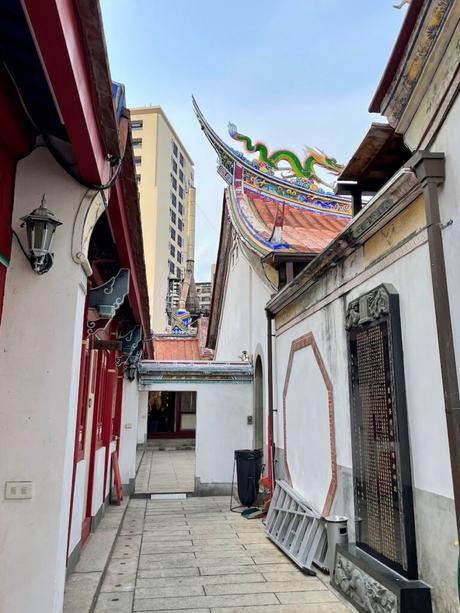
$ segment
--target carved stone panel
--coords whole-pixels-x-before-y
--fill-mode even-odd
[[[398,600],[395,594],[391,593],[388,589],[348,559],[341,554],[337,553],[335,562],[334,573],[334,583],[348,599],[363,610],[370,613],[398,613]]]
[[[348,331],[354,491],[357,545],[404,576],[413,579],[417,578],[417,569],[409,444],[398,295],[392,286],[382,285],[350,303],[347,310],[346,325]]]

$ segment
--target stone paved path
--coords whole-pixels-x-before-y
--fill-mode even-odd
[[[167,449],[162,451],[147,446],[138,471],[136,479],[136,494],[143,493],[171,493],[178,492],[185,493],[194,491],[195,469],[195,450],[171,450]]]
[[[352,609],[338,599],[325,582],[303,574],[265,537],[263,524],[258,520],[247,520],[228,510],[228,498],[216,497],[155,501],[134,499],[130,501],[97,602],[95,613],[114,613],[175,611],[201,613],[349,613]]]

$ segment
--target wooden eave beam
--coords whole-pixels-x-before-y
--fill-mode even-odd
[[[72,144],[82,178],[87,181],[98,184],[107,182],[110,175],[110,169],[107,159],[107,151],[101,134],[98,116],[100,110],[95,107],[93,96],[93,89],[77,13],[73,0],[22,0],[24,5],[45,71],[60,114]]]

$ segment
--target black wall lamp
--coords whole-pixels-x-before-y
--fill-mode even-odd
[[[48,272],[53,264],[54,254],[50,251],[54,234],[57,227],[63,224],[55,218],[54,213],[45,207],[45,195],[43,195],[40,207],[33,210],[30,214],[23,217],[21,227],[26,227],[27,237],[28,254],[18,239],[20,246],[31,264],[34,271],[38,274],[42,274]]]

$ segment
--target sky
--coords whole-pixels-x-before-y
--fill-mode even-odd
[[[102,0],[101,4],[112,78],[126,84],[127,106],[161,105],[195,163],[195,185],[197,190],[196,281],[210,281],[211,267],[217,256],[224,182],[217,174],[216,155],[200,129],[192,108],[192,93],[212,127],[228,143],[241,150],[240,143],[231,140],[226,130],[229,120],[237,125],[239,132],[266,143],[271,151],[280,148],[290,149],[301,157],[305,145],[318,147],[342,163],[346,163],[362,139],[372,121],[385,121],[381,116],[369,114],[367,110],[387,62],[407,9],[395,10],[396,0],[279,0],[222,2],[218,0]]]

